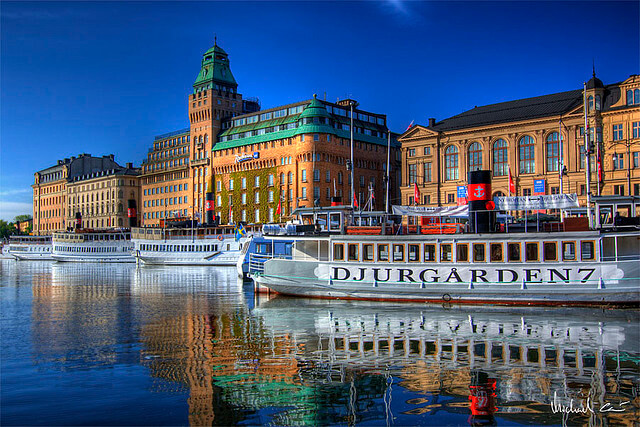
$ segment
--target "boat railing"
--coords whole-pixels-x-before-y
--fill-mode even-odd
[[[267,260],[276,259],[289,259],[293,258],[289,255],[279,255],[265,254],[251,253],[249,256],[249,274],[260,274],[264,273],[264,264]]]

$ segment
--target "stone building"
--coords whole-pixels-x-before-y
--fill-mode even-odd
[[[594,75],[586,84],[586,97],[582,88],[570,91],[478,107],[441,121],[430,118],[427,125],[418,125],[406,131],[399,139],[402,145],[402,204],[414,204],[414,182],[421,193],[418,204],[432,206],[461,204],[469,170],[491,169],[493,177],[492,187],[493,195],[509,195],[509,172],[515,183],[515,195],[578,193],[582,207],[586,202],[587,155],[584,142],[585,115],[583,106],[586,99],[588,128],[590,133],[591,195],[640,194],[640,76],[634,75],[619,83],[605,85]],[[564,171],[561,188],[560,171]]]
[[[109,179],[116,175],[127,176],[129,181],[116,180],[112,186],[118,196],[119,190],[123,190],[123,201],[126,188],[129,197],[131,190],[139,187],[137,173],[129,163],[125,169],[114,161],[114,155],[94,157],[89,154],[83,153],[76,157],[66,158],[58,161],[56,165],[42,170],[35,173],[33,188],[33,235],[49,235],[56,231],[61,231],[74,226],[76,209],[89,215],[82,224],[86,227],[103,227],[102,222],[108,218],[109,225],[103,226],[118,226],[121,220],[125,225],[124,217],[117,212],[117,203],[115,210],[110,210],[108,214],[98,214],[100,207],[94,193],[99,188],[106,188],[107,182],[112,183]],[[134,190],[135,200],[139,200],[138,190]],[[132,186],[131,180],[136,181]],[[89,202],[92,196],[94,200]]]

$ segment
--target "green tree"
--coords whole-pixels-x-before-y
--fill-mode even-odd
[[[22,222],[24,221],[31,220],[32,218],[32,216],[27,214],[22,214],[24,215],[19,215],[14,218],[14,223]]]
[[[3,220],[0,220],[0,238],[5,239],[9,236],[17,233],[17,231],[14,223],[10,223]]]

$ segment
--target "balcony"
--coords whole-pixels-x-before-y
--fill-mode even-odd
[[[209,158],[205,158],[203,159],[193,159],[189,162],[192,164],[190,165],[195,167],[199,166],[202,166],[209,165],[210,160]]]

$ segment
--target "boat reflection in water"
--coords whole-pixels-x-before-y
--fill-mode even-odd
[[[3,415],[8,424],[32,425],[39,419],[57,420],[60,424],[207,425],[315,425],[320,424],[455,425],[504,423],[630,425],[639,422],[640,335],[638,310],[625,310],[453,307],[355,301],[291,299],[287,298],[256,299],[236,279],[235,269],[151,267],[139,268],[132,264],[112,265],[15,263],[3,260],[3,305],[8,321],[3,331]],[[564,414],[561,406],[573,401],[573,408],[589,405],[594,413]],[[24,387],[32,391],[29,408],[20,403]],[[624,409],[617,413],[606,408]]]
[[[393,393],[395,404],[386,407],[384,417],[399,424],[419,424],[427,422],[442,413],[467,415],[469,424],[493,424],[496,417],[526,423],[545,424],[562,422],[563,414],[560,404],[568,406],[573,398],[573,408],[590,407],[586,415],[564,414],[564,418],[580,423],[592,421],[628,424],[638,420],[638,386],[639,360],[638,313],[634,311],[606,311],[583,309],[521,310],[452,308],[405,305],[299,300],[277,298],[260,305],[253,314],[262,319],[272,338],[287,336],[301,352],[294,357],[306,368],[300,372],[302,384],[314,381],[306,375],[325,378],[327,382],[355,383],[359,379],[380,377],[383,387],[377,391],[384,404],[390,400],[384,397],[394,385],[404,390],[400,393]],[[354,408],[352,421],[361,422],[367,415]],[[359,403],[363,396],[357,388],[348,395]],[[620,412],[606,412],[608,408],[625,409]]]

